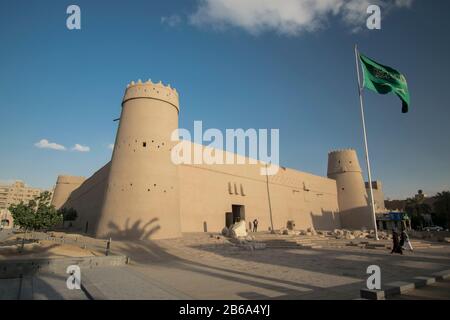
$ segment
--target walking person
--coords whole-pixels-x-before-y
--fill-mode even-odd
[[[258,224],[259,223],[257,219],[256,218],[253,222],[253,232],[257,232]]]
[[[403,253],[402,249],[400,245],[400,241],[398,233],[394,228],[392,231],[393,246],[392,249],[391,254],[396,253],[403,254]]]
[[[400,238],[399,244],[400,248],[404,249],[403,248],[405,243],[405,234],[403,230],[403,227],[402,229],[402,233],[401,231],[400,236],[399,240]]]
[[[401,238],[400,243],[403,250],[408,250],[412,252],[413,250],[413,248],[408,235],[405,229],[403,229],[401,234]]]

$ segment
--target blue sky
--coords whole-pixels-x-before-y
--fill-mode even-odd
[[[124,1],[0,0],[0,180],[22,179],[32,186],[51,188],[58,174],[91,175],[111,158],[109,146],[114,140],[121,101],[127,82],[141,78],[169,83],[179,91],[181,100],[180,126],[191,130],[194,120],[202,120],[204,128],[280,128],[280,163],[285,166],[325,176],[329,150],[351,147],[357,149],[361,164],[364,165],[363,150],[353,48],[356,42],[365,54],[404,73],[407,77],[412,97],[409,115],[401,114],[401,104],[397,97],[365,92],[367,125],[373,175],[383,182],[387,197],[395,198],[413,195],[419,188],[430,194],[450,188],[450,113],[447,96],[450,46],[448,40],[450,3],[445,0],[422,1],[398,0],[382,8],[382,30],[372,31],[365,28],[366,12],[349,6],[357,0],[318,0],[316,8],[294,6],[298,0],[286,1],[297,11],[282,7],[279,1],[265,0],[261,2],[268,12],[261,20],[251,0],[241,8],[237,0],[218,0],[213,6],[210,0]],[[66,9],[72,3],[81,7],[82,30],[70,31],[66,28]],[[65,146],[67,151],[37,148],[34,144],[43,139]],[[89,153],[70,150],[75,144],[89,147]]]

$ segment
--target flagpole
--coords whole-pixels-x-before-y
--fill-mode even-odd
[[[375,233],[375,239],[379,241],[376,219],[375,206],[373,194],[372,181],[371,170],[369,156],[367,137],[366,129],[364,112],[363,95],[363,88],[361,85],[361,79],[359,67],[359,54],[357,45],[355,45],[355,54],[358,84],[358,90],[360,102],[361,115],[363,131],[365,148],[365,153],[366,163],[368,174],[369,191],[370,205],[373,218],[374,227]]]
[[[266,185],[267,189],[268,201],[270,216],[271,229],[271,233],[274,234],[275,232],[273,224],[272,210],[270,194],[269,186],[268,169],[268,165],[266,162],[265,166],[266,170]]]

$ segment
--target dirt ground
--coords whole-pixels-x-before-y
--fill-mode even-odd
[[[37,240],[33,235],[21,233],[17,233],[0,242],[0,260],[13,259],[47,258],[70,257],[86,257],[102,255],[98,250],[93,250],[88,248],[84,248],[83,245],[77,245],[64,243],[60,243],[55,241],[41,239]],[[24,245],[22,250],[22,238],[25,237]]]

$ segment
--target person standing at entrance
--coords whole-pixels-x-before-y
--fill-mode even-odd
[[[258,224],[259,223],[257,219],[256,218],[253,222],[253,232],[257,232]]]

